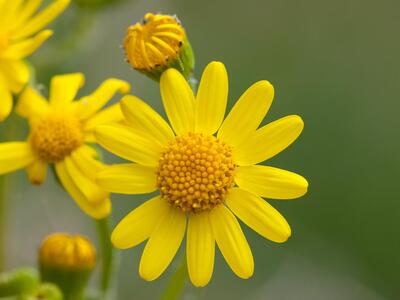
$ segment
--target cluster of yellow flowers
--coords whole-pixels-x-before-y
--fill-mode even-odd
[[[29,120],[30,132],[26,141],[0,142],[0,175],[24,168],[31,183],[40,185],[45,179],[48,165],[54,166],[56,174],[62,185],[85,213],[96,219],[106,218],[111,212],[110,193],[131,194],[145,194],[159,190],[159,194],[145,202],[122,219],[112,233],[111,240],[116,247],[123,249],[133,247],[147,240],[140,262],[139,273],[146,280],[154,280],[164,272],[177,252],[186,232],[186,251],[189,276],[194,286],[206,286],[213,274],[215,243],[233,272],[241,278],[251,278],[254,268],[253,256],[237,218],[264,237],[278,243],[285,242],[291,234],[290,226],[281,214],[263,198],[278,199],[294,199],[306,194],[308,183],[302,176],[277,168],[260,164],[281,152],[296,140],[304,126],[301,118],[295,115],[287,116],[261,127],[260,126],[273,101],[274,88],[268,81],[262,80],[249,87],[226,116],[228,97],[228,74],[222,62],[210,62],[203,73],[196,93],[188,82],[193,72],[194,61],[191,47],[181,23],[173,16],[147,13],[143,22],[130,26],[124,44],[127,59],[134,68],[158,81],[168,123],[144,101],[135,96],[126,95],[116,104],[105,106],[116,93],[128,94],[130,90],[129,82],[113,78],[106,80],[89,95],[76,99],[77,93],[84,83],[84,76],[80,73],[53,76],[47,101],[29,82],[29,69],[23,59],[37,49],[51,34],[50,30],[39,31],[67,7],[69,0],[55,0],[45,9],[34,15],[42,1],[35,0],[17,1],[0,0],[0,116],[3,120],[11,111],[13,94],[17,96],[16,113]],[[107,165],[100,161],[92,143],[97,143],[110,152],[130,162],[122,164]]]

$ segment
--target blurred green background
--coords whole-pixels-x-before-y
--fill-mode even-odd
[[[267,164],[300,173],[309,180],[310,188],[306,197],[292,201],[269,201],[288,219],[294,233],[287,243],[279,245],[262,238],[243,225],[255,258],[255,274],[251,280],[239,280],[229,269],[218,252],[212,281],[205,289],[197,289],[188,285],[183,299],[250,299],[295,300],[334,299],[351,300],[400,299],[399,271],[400,267],[400,203],[399,199],[400,159],[400,59],[400,1],[340,0],[335,1],[313,0],[296,1],[282,0],[212,1],[159,0],[121,0],[98,11],[82,11],[72,6],[55,24],[56,34],[31,60],[37,67],[37,79],[46,86],[52,73],[83,71],[87,76],[87,83],[81,94],[91,91],[104,79],[112,76],[131,81],[133,93],[144,99],[163,113],[157,84],[132,70],[125,62],[120,48],[127,26],[141,19],[146,12],[176,13],[184,24],[196,55],[196,74],[198,78],[206,64],[212,60],[224,61],[230,75],[230,107],[244,90],[257,80],[266,79],[274,84],[276,92],[275,101],[265,121],[268,122],[289,114],[300,114],[305,122],[305,130],[297,142]],[[23,171],[6,177],[9,196],[6,216],[7,236],[6,267],[35,265],[35,252],[43,236],[54,231],[80,232],[96,240],[94,223],[81,212],[52,178],[39,188],[28,185]],[[143,246],[121,252],[121,268],[119,274],[118,299],[158,299],[179,258],[173,264],[159,280],[151,283],[140,280],[137,267]],[[114,224],[147,197],[114,196]],[[18,128],[7,128],[23,140],[25,134]],[[10,122],[0,125],[6,129]]]

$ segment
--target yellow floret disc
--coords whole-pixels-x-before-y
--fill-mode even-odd
[[[161,193],[162,198],[166,199],[170,204],[180,208],[185,212],[199,212],[211,209],[217,205],[223,203],[230,188],[232,187],[235,167],[232,156],[232,149],[214,136],[209,136],[198,133],[188,133],[190,134],[178,137],[167,146],[163,153],[159,163],[157,182]]]
[[[30,142],[34,150],[43,161],[50,163],[54,163],[62,160],[83,143],[83,137],[82,126],[78,119],[71,116],[63,115],[51,115],[40,120],[33,126],[30,137]]]

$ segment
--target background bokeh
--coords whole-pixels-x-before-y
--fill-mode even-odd
[[[255,258],[255,273],[253,278],[245,281],[234,276],[218,252],[212,281],[204,290],[187,286],[183,299],[239,299],[312,300],[317,299],[367,300],[400,299],[399,271],[400,267],[400,120],[400,38],[400,2],[393,0],[338,0],[334,1],[308,0],[301,1],[279,0],[216,1],[160,0],[122,0],[96,11],[81,11],[72,6],[55,24],[56,34],[31,60],[37,68],[37,81],[43,83],[43,92],[52,73],[83,71],[88,79],[82,93],[89,92],[106,78],[113,76],[130,81],[133,87],[132,92],[147,101],[163,113],[157,84],[132,70],[125,62],[120,46],[127,26],[139,20],[147,11],[177,14],[185,26],[196,55],[196,77],[210,60],[223,60],[230,75],[230,107],[244,90],[257,80],[266,79],[275,84],[276,98],[265,122],[290,114],[300,114],[305,122],[305,130],[298,141],[267,164],[301,173],[309,180],[310,188],[306,196],[294,201],[269,201],[287,217],[294,234],[286,244],[275,244],[262,238],[243,225]],[[7,236],[6,267],[35,265],[35,253],[42,236],[54,231],[80,232],[96,240],[94,223],[80,211],[52,177],[40,188],[28,185],[23,171],[7,176],[8,204],[6,214]],[[158,299],[178,259],[159,280],[149,283],[141,280],[137,272],[142,246],[121,252],[121,268],[119,274],[118,299]],[[147,198],[127,196],[113,196],[113,223]],[[8,136],[24,138],[26,130],[22,121],[13,116],[19,126],[13,128],[10,121],[0,125],[3,130],[2,142]],[[109,163],[113,158],[106,156]]]

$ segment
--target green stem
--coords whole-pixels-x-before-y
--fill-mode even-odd
[[[161,300],[176,300],[180,299],[184,290],[185,286],[188,276],[186,260],[186,255],[182,255],[181,261],[175,272],[172,276],[161,298]]]
[[[110,299],[110,291],[112,283],[111,281],[114,270],[114,249],[111,243],[110,237],[110,233],[109,218],[104,218],[96,221],[100,250],[101,260],[101,285],[102,299],[105,300]]]
[[[6,240],[5,242],[6,230],[6,209],[5,188],[5,179],[4,175],[0,177],[0,272],[4,271],[5,265],[5,246]]]

